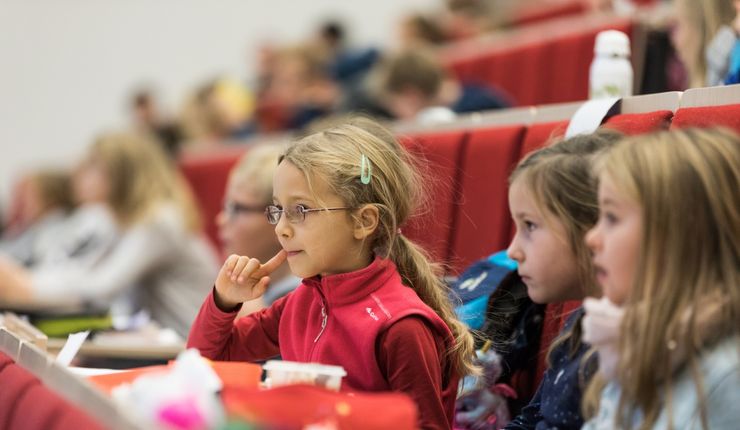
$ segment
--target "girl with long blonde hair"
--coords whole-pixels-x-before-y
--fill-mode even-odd
[[[587,409],[596,416],[583,428],[674,429],[736,429],[740,415],[740,281],[740,139],[728,131],[689,129],[633,138],[617,146],[607,155],[600,170],[599,202],[601,215],[597,226],[589,233],[587,241],[594,253],[598,279],[604,290],[604,300],[586,303],[587,315],[584,321],[585,336],[599,352],[600,369],[586,400]]]
[[[387,130],[369,120],[357,118],[308,136],[291,145],[278,163],[273,182],[273,203],[265,210],[283,249],[267,262],[245,256],[231,255],[226,261],[193,326],[188,343],[210,359],[256,361],[280,354],[284,360],[342,365],[348,372],[343,389],[369,391],[399,391],[407,393],[418,404],[421,428],[451,428],[459,377],[478,370],[473,363],[473,339],[463,324],[456,319],[439,268],[428,260],[424,252],[400,231],[422,196],[421,183],[408,153]],[[269,285],[269,275],[287,259],[291,271],[304,280],[298,288],[262,311],[234,321],[242,302],[261,296]]]

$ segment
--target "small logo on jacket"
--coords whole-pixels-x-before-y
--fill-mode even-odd
[[[375,321],[379,321],[379,319],[375,313],[373,312],[372,308],[368,307],[367,306],[366,311]]]

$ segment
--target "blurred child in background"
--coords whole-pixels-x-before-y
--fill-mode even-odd
[[[16,232],[10,232],[0,240],[0,253],[10,257],[23,266],[30,267],[38,264],[45,259],[45,255],[62,236],[63,226],[74,206],[70,175],[67,171],[46,169],[34,172],[24,180],[18,194],[20,231]]]
[[[223,247],[223,254],[227,256],[233,254],[253,256],[261,261],[266,261],[282,249],[274,230],[274,226],[269,224],[265,216],[265,209],[272,201],[272,183],[274,172],[278,164],[279,156],[285,152],[286,146],[277,144],[268,144],[251,147],[233,169],[230,174],[227,186],[223,211],[218,214],[216,221],[219,228],[219,234]],[[296,288],[300,283],[300,279],[291,274],[288,265],[282,265],[271,274],[271,285],[262,297],[245,303],[242,307],[241,314],[247,314],[271,305],[274,301]]]
[[[82,204],[89,207],[85,227],[112,223],[118,231],[117,241],[82,241],[54,262],[36,267],[28,271],[6,260],[0,262],[0,297],[28,301],[41,298],[46,302],[57,299],[108,304],[113,302],[116,313],[130,313],[142,308],[163,326],[171,328],[185,336],[209,283],[217,269],[214,255],[201,234],[199,217],[188,187],[160,146],[141,135],[114,133],[102,136],[95,142],[76,174],[75,193]]]

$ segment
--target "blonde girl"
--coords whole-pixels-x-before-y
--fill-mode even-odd
[[[28,272],[4,262],[0,262],[1,294],[26,300],[93,302],[105,305],[112,303],[115,313],[128,313],[143,308],[157,321],[185,336],[196,313],[204,290],[204,286],[217,270],[213,253],[200,234],[199,218],[191,194],[184,181],[157,143],[137,134],[111,133],[98,138],[79,167],[74,179],[74,194],[82,209],[78,225],[83,233],[74,228],[71,235],[80,240],[70,244],[64,257]],[[117,233],[112,240],[87,235],[87,229],[93,224],[114,226]]]
[[[600,171],[599,199],[601,214],[599,223],[588,236],[588,243],[594,252],[599,282],[603,287],[606,300],[588,305],[588,326],[593,326],[594,344],[606,361],[615,363],[599,373],[593,384],[606,387],[601,391],[598,413],[584,428],[673,429],[736,429],[740,415],[740,289],[740,138],[726,131],[694,129],[637,137],[618,145],[608,155]]]
[[[277,166],[273,183],[273,203],[265,210],[283,249],[266,263],[246,256],[231,255],[221,269],[212,295],[205,300],[187,343],[211,359],[258,360],[278,355],[290,361],[313,362],[344,366],[348,373],[342,389],[369,391],[399,391],[407,393],[418,404],[421,428],[451,428],[458,378],[473,371],[473,338],[455,317],[437,267],[400,230],[421,198],[420,183],[408,155],[391,133],[370,120],[355,119],[303,138],[289,147]],[[286,259],[292,272],[304,280],[298,288],[263,311],[233,321],[242,302],[261,296],[270,283],[270,276]]]
[[[693,88],[718,85],[724,76],[719,76],[718,71],[712,69],[711,65],[710,47],[715,43],[714,38],[723,27],[731,25],[736,15],[732,0],[678,0],[674,2],[676,10],[676,27],[673,36],[673,43],[680,58],[688,70],[689,87]]]
[[[600,294],[595,281],[589,252],[584,243],[584,235],[598,220],[597,187],[591,173],[593,159],[621,136],[613,131],[600,131],[594,134],[577,136],[532,153],[520,163],[510,177],[509,202],[511,214],[516,226],[516,233],[508,249],[508,256],[518,262],[518,272],[532,301],[541,304],[580,300],[587,296]],[[579,308],[567,319],[563,332],[551,347],[548,358],[550,366],[546,372],[534,398],[506,428],[514,429],[555,428],[580,428],[582,421],[580,412],[581,390],[584,380],[589,377],[593,362],[582,372],[582,361],[589,347],[581,341],[580,321],[584,312]]]

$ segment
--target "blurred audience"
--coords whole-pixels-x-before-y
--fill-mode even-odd
[[[418,120],[424,122],[431,122],[452,120],[457,113],[503,108],[512,105],[505,96],[490,88],[461,83],[448,75],[438,60],[432,53],[419,49],[407,49],[389,57],[382,62],[378,70],[378,83],[380,92],[388,110],[399,120]]]
[[[75,176],[75,194],[83,209],[75,224],[80,230],[109,231],[106,225],[113,226],[117,234],[117,240],[110,240],[110,235],[78,235],[77,249],[67,249],[66,255],[28,270],[8,259],[0,259],[0,298],[19,301],[75,300],[103,305],[110,304],[113,314],[131,314],[141,309],[147,311],[153,319],[185,336],[217,269],[216,260],[210,247],[201,235],[199,216],[191,194],[182,177],[159,146],[146,136],[129,133],[115,133],[101,136],[92,147]]]
[[[720,64],[726,64],[729,53],[717,55],[716,50],[709,50],[713,43],[713,39],[719,35],[721,37],[720,31],[724,26],[731,27],[736,15],[732,0],[675,0],[676,14],[676,25],[673,42],[679,56],[687,68],[690,88],[718,85],[726,72],[726,67]],[[708,63],[708,55],[712,57]]]
[[[134,124],[134,129],[140,132],[150,134],[159,141],[167,153],[173,158],[177,157],[182,141],[182,131],[177,123],[171,119],[165,117],[162,113],[152,90],[148,89],[141,89],[134,92],[131,98],[131,108]]]
[[[74,206],[71,185],[70,174],[64,170],[54,169],[46,169],[34,172],[24,179],[16,192],[20,193],[16,196],[19,206],[18,223],[16,230],[6,232],[0,239],[0,253],[12,258],[23,266],[30,267],[40,263],[46,259],[45,255],[63,238],[64,226],[70,213]]]
[[[256,130],[253,120],[255,102],[253,94],[242,84],[233,79],[225,78],[219,78],[210,81],[199,87],[186,103],[181,115],[182,127],[187,141],[192,144],[204,146],[238,140],[252,135]]]
[[[439,46],[448,41],[448,38],[436,17],[426,14],[416,13],[407,16],[400,21],[398,28],[398,36],[400,47],[404,49],[416,47],[432,47]]]

